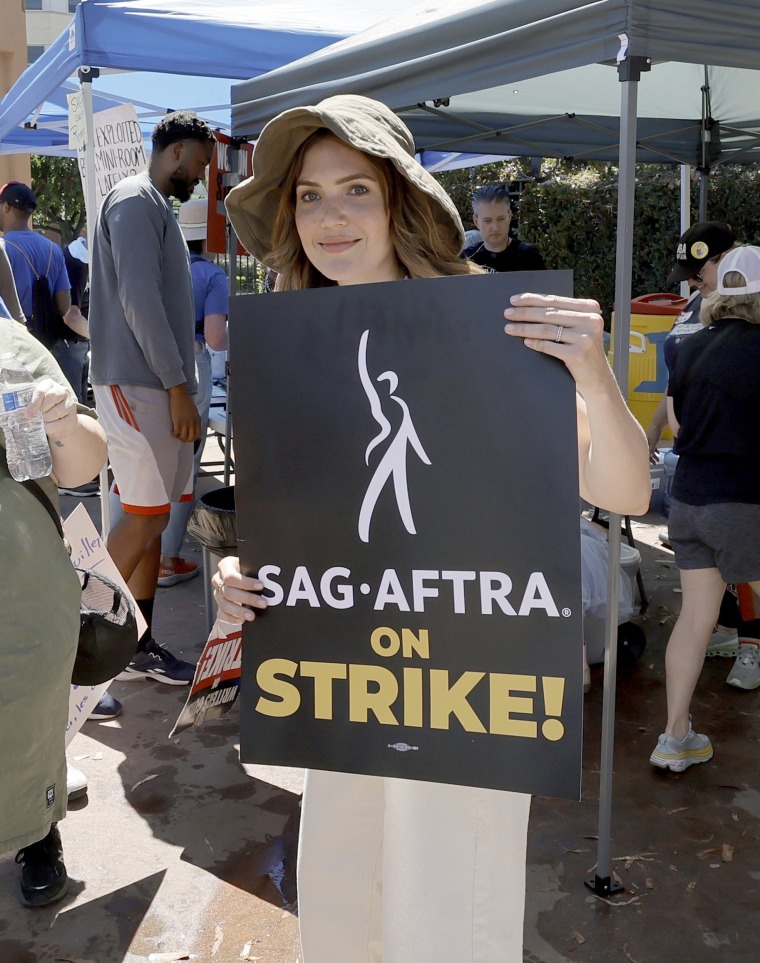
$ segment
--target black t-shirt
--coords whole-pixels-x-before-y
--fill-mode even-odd
[[[689,299],[684,309],[676,319],[663,344],[663,356],[668,372],[673,370],[676,355],[678,348],[685,337],[703,330],[700,320],[700,310],[703,299],[699,292],[694,292]]]
[[[88,272],[88,265],[72,255],[66,245],[63,250],[66,267],[71,286],[71,304],[78,306],[82,314],[87,318],[89,305]]]
[[[680,344],[671,373],[668,392],[673,400],[675,415],[680,425],[678,440],[679,460],[673,484],[673,496],[686,503],[697,505],[725,502],[760,503],[760,326],[735,318],[717,320],[709,327],[689,336]],[[720,342],[712,344],[723,330]]]
[[[504,251],[498,252],[489,252],[481,242],[464,249],[461,256],[475,263],[498,272],[541,270],[545,270],[545,263],[538,249],[531,245],[512,237]]]

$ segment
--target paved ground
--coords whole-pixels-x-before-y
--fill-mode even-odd
[[[126,706],[123,717],[108,723],[87,723],[72,745],[70,758],[89,778],[88,796],[74,805],[61,829],[72,885],[71,895],[57,907],[31,913],[16,902],[17,869],[11,857],[0,859],[0,963],[167,963],[187,959],[209,963],[258,960],[262,963],[295,963],[302,960],[294,911],[294,859],[301,786],[300,771],[241,767],[237,751],[237,714],[169,741],[168,733],[184,701],[184,690],[150,682],[115,683],[111,690]],[[711,735],[716,750],[713,761],[678,775],[652,770],[647,761],[664,721],[664,645],[680,601],[672,556],[656,539],[663,520],[650,515],[635,526],[651,606],[641,622],[649,643],[643,658],[618,679],[612,854],[616,871],[627,890],[607,903],[582,885],[596,860],[602,683],[602,666],[592,667],[592,689],[586,700],[583,801],[534,800],[531,821],[524,959],[537,963],[629,961],[633,963],[757,963],[757,909],[760,886],[760,797],[757,774],[760,690],[745,693],[725,686],[730,660],[709,660],[694,704],[695,724]],[[199,655],[206,632],[201,578],[159,593],[155,636],[176,653],[190,659]],[[206,490],[220,484],[211,476],[202,480]],[[200,553],[189,545],[187,554],[200,561]]]

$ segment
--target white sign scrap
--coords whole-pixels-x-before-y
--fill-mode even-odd
[[[129,597],[133,598],[124,580],[106,549],[104,540],[97,531],[84,506],[80,504],[66,519],[63,524],[65,537],[71,547],[71,560],[75,567],[81,568],[96,569],[110,578],[124,589]],[[66,746],[68,746],[108,687],[110,683],[106,682],[96,686],[70,686],[69,716],[66,732]],[[139,637],[143,634],[148,625],[140,612],[136,607],[136,618]]]

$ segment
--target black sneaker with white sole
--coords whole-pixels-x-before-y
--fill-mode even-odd
[[[88,497],[100,495],[99,481],[93,481],[76,487],[59,487],[58,491],[60,495],[68,495],[76,497]]]
[[[139,679],[153,679],[171,685],[186,685],[192,682],[195,671],[195,665],[177,658],[165,648],[157,643],[151,638],[147,642],[144,650],[139,650],[134,658],[120,674],[116,676],[116,681],[129,681]]]
[[[47,836],[43,839],[20,850],[15,857],[16,862],[21,864],[20,900],[24,906],[36,908],[46,906],[63,898],[68,890],[69,880],[63,860],[62,845],[57,826],[53,824]]]

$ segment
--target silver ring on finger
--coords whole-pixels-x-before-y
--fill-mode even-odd
[[[561,343],[561,341],[564,329],[563,325],[558,325],[556,334],[554,340],[557,343]]]
[[[222,598],[225,598],[225,583],[223,580],[220,582],[219,589],[219,593]]]

